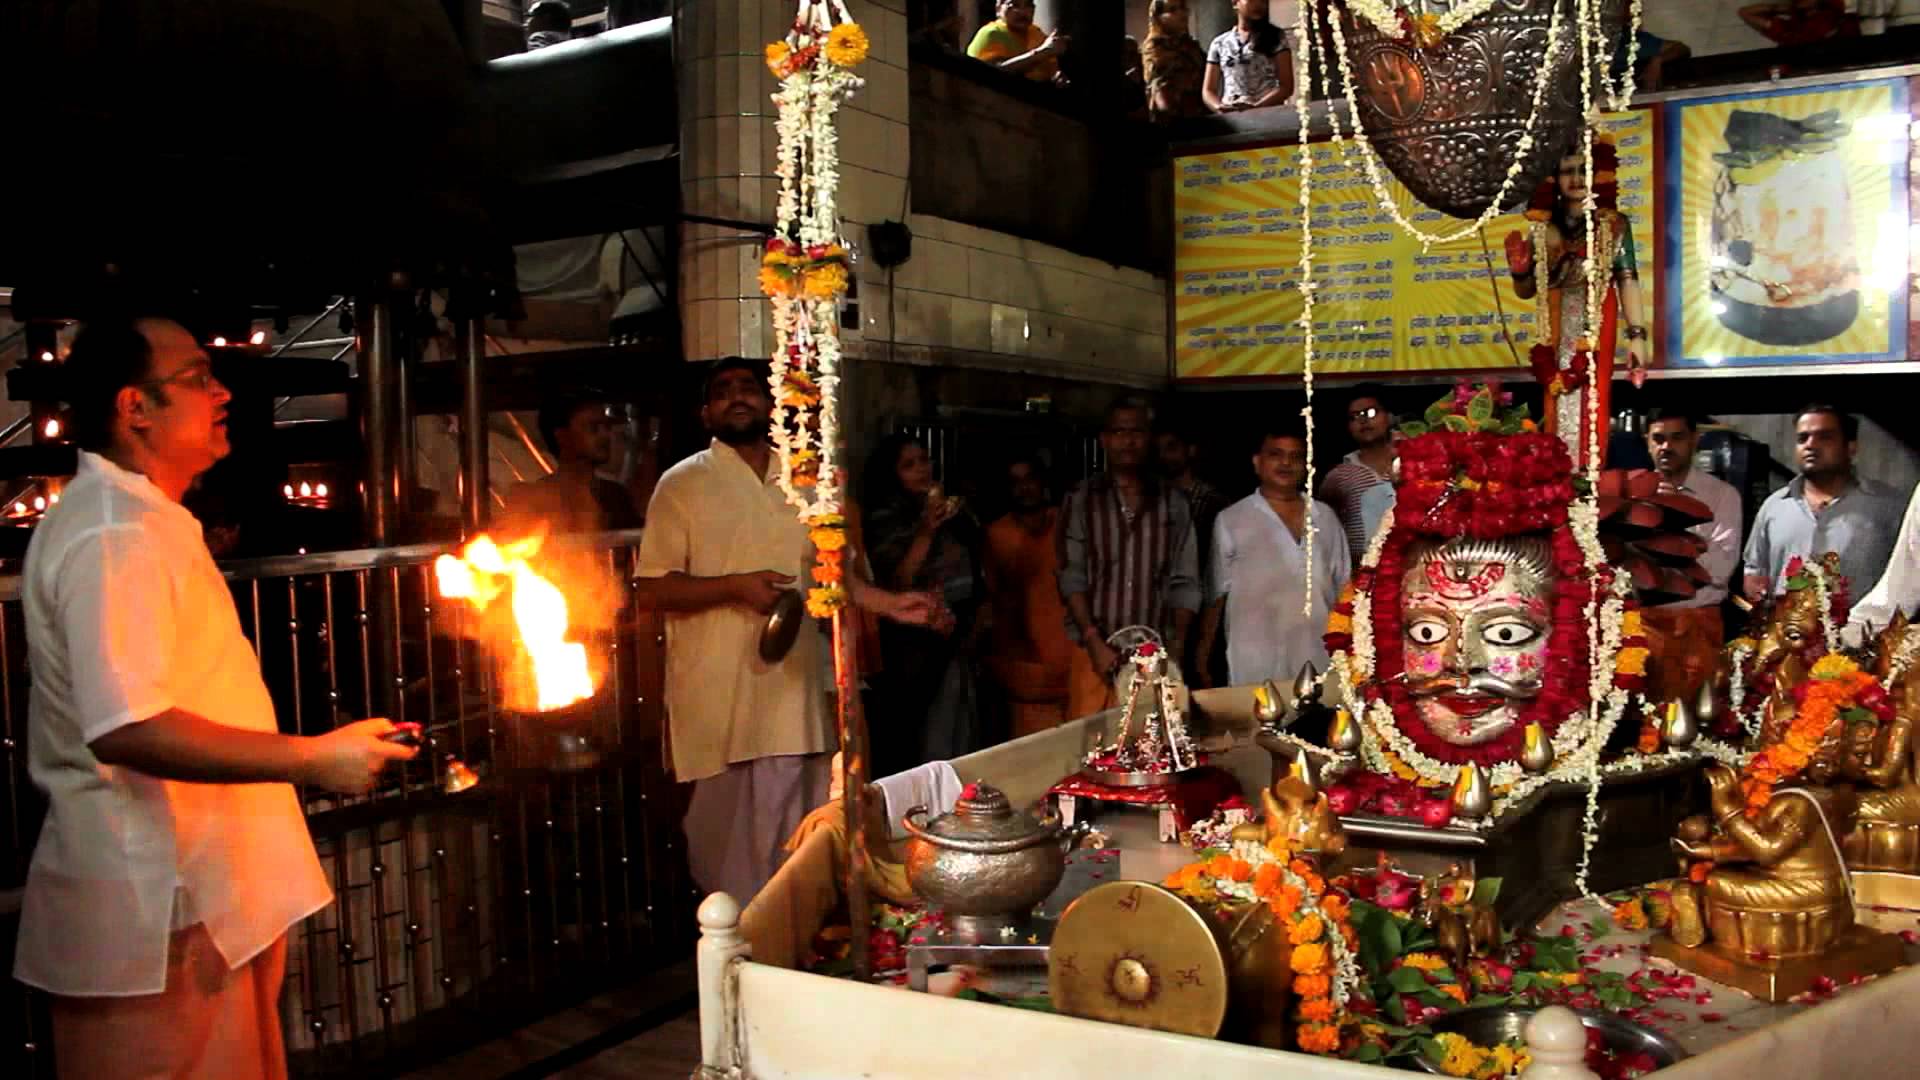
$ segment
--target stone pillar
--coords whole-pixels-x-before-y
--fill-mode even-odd
[[[764,45],[783,36],[798,6],[791,0],[685,0],[675,32],[679,87],[682,204],[686,214],[771,226],[779,188],[775,170],[778,146],[771,96],[777,85],[762,59]],[[909,147],[906,0],[849,0],[849,10],[871,39],[871,55],[860,71],[868,83],[840,112],[841,185],[839,203],[847,238],[859,253],[866,223],[903,218]],[[683,224],[678,272],[685,360],[702,361],[729,355],[766,356],[772,349],[770,310],[756,283],[763,238],[733,225]],[[868,282],[869,267],[861,265],[860,298],[863,310],[878,300]]]

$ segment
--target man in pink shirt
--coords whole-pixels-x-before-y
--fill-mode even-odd
[[[369,790],[386,765],[415,752],[385,738],[396,730],[385,720],[364,720],[316,737],[283,736],[226,584],[181,498],[198,476],[227,454],[226,389],[214,378],[209,356],[181,325],[164,319],[102,320],[83,329],[65,363],[70,433],[80,449],[78,474],[35,531],[23,567],[22,594],[31,668],[29,771],[51,802],[25,885],[14,976],[51,994],[56,1074],[64,1078],[284,1078],[286,1069],[277,1008],[288,928],[332,900],[292,784],[351,794]]]

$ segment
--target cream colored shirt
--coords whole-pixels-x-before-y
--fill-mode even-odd
[[[28,770],[51,804],[27,875],[14,974],[22,982],[65,996],[126,996],[159,993],[165,986],[170,931],[186,920],[203,922],[224,959],[236,969],[276,941],[292,925],[332,899],[293,789],[287,784],[203,784],[162,780],[96,759],[89,745],[102,735],[177,708],[234,728],[276,731],[274,708],[227,588],[192,515],[142,477],[82,451],[77,476],[34,532],[23,568],[23,604],[32,678]]]
[[[793,648],[781,662],[770,665],[761,660],[757,645],[765,617],[736,605],[667,615],[666,698],[674,772],[681,781],[700,780],[723,772],[728,765],[766,757],[824,752],[834,747],[825,698],[825,641],[814,620],[805,620]],[[772,570],[795,577],[794,588],[805,588],[812,553],[806,532],[772,476],[758,477],[734,449],[715,440],[709,448],[674,466],[660,478],[649,507],[635,576],[646,578],[677,572],[700,578]]]

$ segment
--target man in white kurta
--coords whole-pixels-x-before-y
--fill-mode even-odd
[[[783,590],[800,589],[814,557],[807,532],[776,482],[778,463],[767,437],[771,401],[763,368],[734,359],[717,364],[706,380],[702,420],[713,437],[708,447],[664,473],[650,501],[636,572],[638,601],[666,613],[666,696],[672,764],[676,778],[696,784],[684,823],[692,874],[701,887],[747,902],[779,866],[788,836],[829,793],[834,733],[828,707],[826,640],[815,620],[805,619],[793,647],[779,661],[763,661],[757,649],[763,625]],[[925,622],[933,612],[926,596],[890,593],[868,587],[849,559],[847,584],[854,603],[891,618]],[[872,717],[870,723],[909,722],[909,718]]]
[[[1904,613],[1911,619],[1920,607],[1920,488],[1910,499],[1885,571],[1876,584],[1852,609],[1844,636],[1849,644],[1858,645],[1870,634],[1884,630],[1898,614]]]
[[[1268,435],[1253,462],[1261,487],[1222,512],[1215,522],[1209,589],[1209,607],[1202,640],[1208,642],[1224,618],[1230,683],[1245,686],[1268,679],[1291,680],[1306,662],[1324,671],[1329,659],[1323,639],[1327,618],[1351,572],[1351,558],[1340,518],[1331,506],[1305,497],[1305,443],[1297,434]],[[1311,615],[1305,610],[1308,593],[1305,529],[1309,516],[1314,530]]]
[[[332,899],[291,783],[308,783],[346,792],[366,790],[385,763],[413,752],[381,739],[393,725],[369,720],[313,739],[280,735],[269,693],[198,523],[178,500],[194,478],[227,452],[224,418],[227,395],[193,337],[171,321],[88,325],[69,355],[71,430],[80,447],[78,474],[34,532],[23,569],[23,602],[32,679],[28,770],[50,803],[25,886],[14,976],[52,995],[54,1059],[60,1077],[285,1077],[277,1004],[288,928]]]

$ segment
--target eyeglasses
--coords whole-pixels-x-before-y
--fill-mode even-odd
[[[1349,421],[1362,421],[1371,420],[1380,416],[1384,415],[1384,409],[1376,406],[1350,411],[1349,416]]]
[[[210,364],[203,362],[190,365],[164,378],[141,381],[138,385],[145,387],[157,387],[169,385],[176,385],[203,392],[215,383],[214,375]]]

